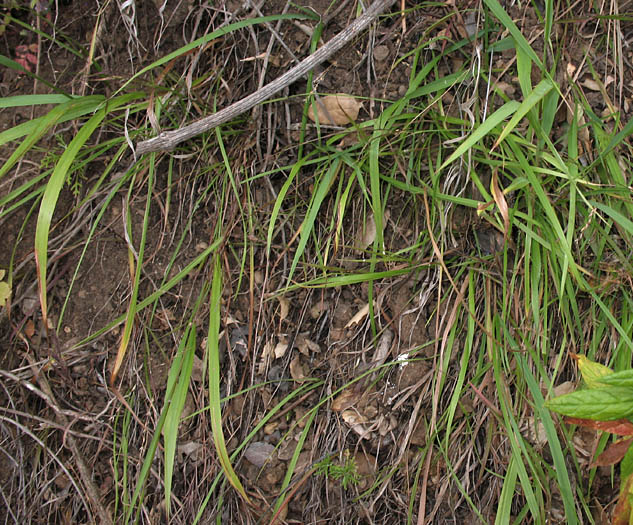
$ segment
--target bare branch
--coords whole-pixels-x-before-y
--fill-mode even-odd
[[[233,119],[269,98],[305,75],[315,67],[325,61],[358,35],[363,30],[373,22],[376,17],[393,4],[396,0],[375,0],[366,11],[346,28],[311,55],[279,77],[262,88],[229,106],[215,113],[179,129],[161,133],[155,137],[138,143],[135,151],[138,155],[150,152],[173,149],[176,145]]]

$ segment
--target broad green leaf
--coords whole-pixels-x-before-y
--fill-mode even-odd
[[[583,379],[589,388],[596,388],[604,386],[603,378],[608,375],[613,374],[613,370],[601,364],[592,361],[583,355],[578,355],[574,357],[577,361]]]
[[[600,381],[601,386],[606,385],[614,387],[620,387],[633,388],[633,370],[624,370],[626,371],[616,372],[609,375],[601,378]]]
[[[597,420],[613,420],[627,417],[633,414],[633,388],[607,386],[602,388],[581,390],[552,399],[546,402],[546,407],[553,411],[567,416]]]

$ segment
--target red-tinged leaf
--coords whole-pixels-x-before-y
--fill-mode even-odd
[[[629,525],[631,516],[631,500],[633,485],[633,475],[630,475],[622,485],[622,489],[619,496],[617,505],[614,510],[612,521],[612,525]]]
[[[622,436],[633,436],[633,423],[626,419],[621,419],[613,421],[597,421],[588,419],[569,417],[565,417],[565,423],[572,424],[603,431]]]
[[[628,450],[633,438],[629,438],[616,441],[616,442],[609,445],[594,461],[591,465],[591,467],[610,466],[620,462],[623,458]]]

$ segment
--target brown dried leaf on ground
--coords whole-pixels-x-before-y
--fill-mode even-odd
[[[355,405],[359,401],[361,397],[361,393],[351,388],[349,388],[342,391],[334,400],[331,408],[333,412],[338,412],[351,407]]]
[[[318,123],[325,125],[346,125],[352,122],[356,121],[362,104],[353,97],[345,94],[337,94],[317,98],[316,102],[308,109],[308,117],[315,123],[318,116]],[[317,110],[316,118],[313,109],[316,104]]]

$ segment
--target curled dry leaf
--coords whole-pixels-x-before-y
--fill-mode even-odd
[[[353,97],[345,94],[337,94],[318,98],[313,105],[311,105],[308,111],[308,116],[314,123],[316,120],[313,109],[316,104],[317,110],[318,123],[326,125],[346,125],[352,122],[356,121],[360,108],[362,104]]]
[[[374,241],[376,237],[376,226],[374,217],[373,213],[368,216],[361,235],[357,243],[360,249],[363,250],[367,249]]]
[[[280,306],[280,311],[279,315],[280,317],[280,321],[282,321],[288,316],[289,310],[289,300],[283,297],[279,296],[277,298],[279,302]]]
[[[361,308],[345,326],[346,329],[349,328],[358,323],[365,317],[368,315],[369,309],[369,304],[367,303]]]

